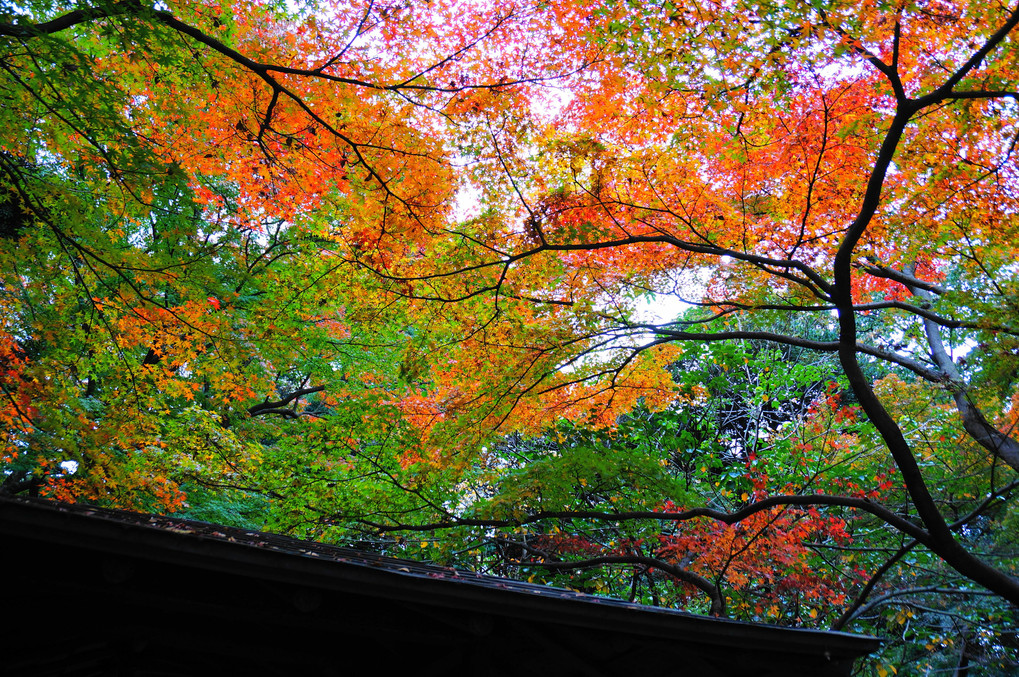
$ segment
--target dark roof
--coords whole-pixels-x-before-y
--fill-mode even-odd
[[[14,593],[5,595],[5,608],[18,610],[19,621],[4,643],[23,652],[20,657],[5,648],[6,675],[100,675],[116,662],[118,675],[177,675],[222,672],[242,674],[331,674],[329,668],[366,652],[390,664],[412,668],[415,674],[519,674],[530,671],[568,675],[658,674],[723,675],[848,675],[853,659],[877,649],[878,639],[854,635],[736,622],[380,556],[371,553],[264,533],[167,517],[2,496],[0,506],[4,580]]]

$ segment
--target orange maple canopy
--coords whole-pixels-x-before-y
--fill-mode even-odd
[[[322,538],[358,540],[452,561],[516,576],[554,579],[712,613],[795,624],[899,623],[902,599],[923,608],[929,669],[977,659],[1013,661],[1009,642],[959,630],[952,643],[935,631],[954,618],[998,617],[1001,634],[1019,597],[1010,545],[1016,470],[1016,228],[1016,10],[979,2],[871,3],[567,3],[457,2],[169,3],[152,6],[126,0],[69,8],[31,1],[0,19],[0,402],[2,490],[161,511],[192,510]],[[676,317],[647,317],[644,302],[666,296],[682,304]]]

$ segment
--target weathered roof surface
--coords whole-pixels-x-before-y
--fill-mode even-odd
[[[247,674],[330,674],[338,659],[366,652],[421,675],[450,673],[507,675],[530,671],[583,675],[630,675],[649,670],[662,675],[848,675],[853,659],[877,649],[877,639],[847,634],[785,628],[717,619],[413,562],[270,534],[166,517],[3,496],[0,500],[3,580],[18,587],[4,606],[20,609],[21,621],[8,646],[24,647],[16,661],[5,651],[6,674],[100,675],[114,662],[120,675],[195,675],[196,666]],[[51,630],[41,646],[32,623],[51,624],[61,619],[78,618],[64,631]],[[81,618],[107,617],[99,625],[81,626]]]

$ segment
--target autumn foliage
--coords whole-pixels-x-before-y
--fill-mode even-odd
[[[879,675],[894,664],[1008,671],[1015,663],[1017,435],[1019,186],[1014,155],[1019,126],[1019,10],[983,2],[544,2],[171,2],[101,1],[69,7],[38,0],[4,6],[0,21],[0,440],[1,490],[242,523],[648,602],[766,622],[886,631],[918,628],[873,663]]]

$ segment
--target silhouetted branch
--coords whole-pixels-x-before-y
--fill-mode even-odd
[[[299,389],[288,394],[280,400],[271,402],[266,397],[266,401],[260,404],[252,406],[248,410],[249,415],[253,417],[266,414],[279,414],[290,417],[297,417],[297,413],[290,409],[285,409],[288,405],[303,396],[324,391],[326,386],[316,386],[312,387]]]

